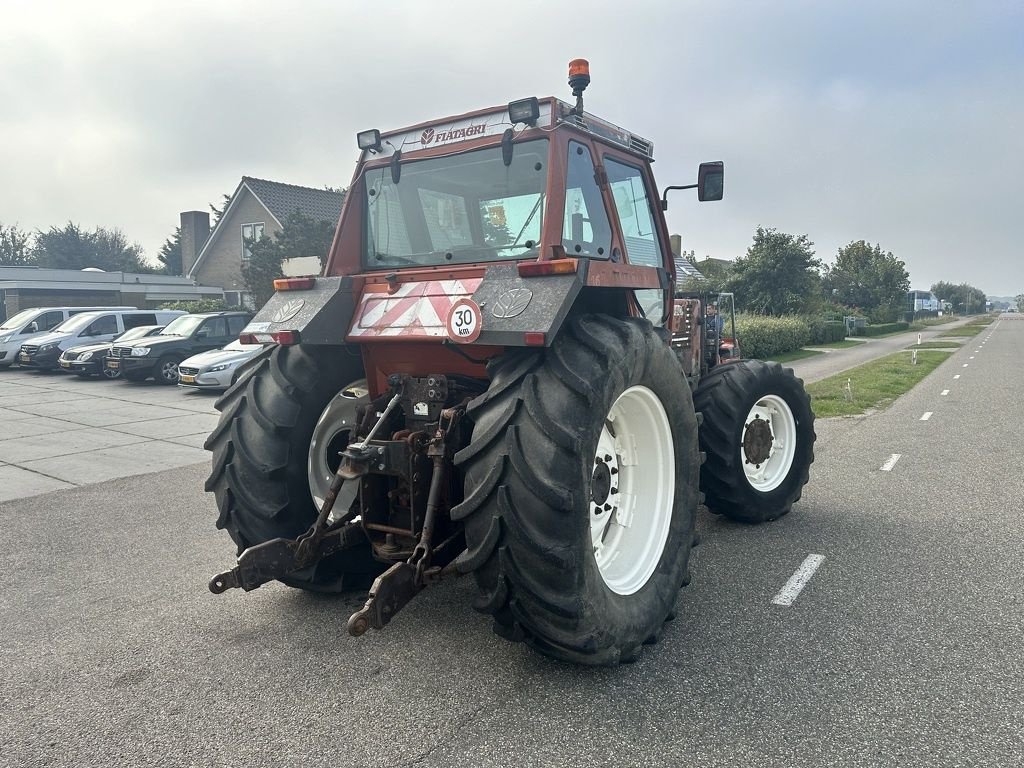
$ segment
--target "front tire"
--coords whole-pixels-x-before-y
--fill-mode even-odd
[[[182,358],[174,356],[167,356],[159,360],[155,368],[155,373],[154,378],[160,384],[169,386],[177,384],[179,380],[178,365],[181,362]]]
[[[310,481],[313,436],[331,435],[320,459],[327,461],[328,451],[344,449],[336,430],[326,429],[320,421],[348,384],[362,376],[361,360],[338,348],[274,347],[265,349],[238,369],[236,382],[216,401],[215,408],[222,413],[219,424],[204,445],[213,453],[212,470],[205,489],[215,494],[219,515],[216,526],[227,531],[240,551],[273,538],[295,538],[307,530],[316,519],[318,508],[312,497],[319,487]],[[331,592],[367,588],[384,567],[373,559],[369,542],[359,530],[355,546],[320,561],[315,565],[282,579],[287,585],[312,591]],[[354,496],[343,487],[336,508],[339,515],[346,511]],[[327,475],[328,469],[321,467],[317,476]]]
[[[460,572],[473,572],[481,592],[476,608],[493,616],[497,633],[511,640],[523,640],[550,657],[587,664],[613,664],[634,659],[643,643],[655,640],[675,605],[679,589],[687,580],[699,481],[696,419],[688,387],[675,356],[646,320],[587,316],[571,319],[548,351],[511,352],[490,365],[491,387],[468,407],[475,424],[471,444],[455,456],[465,473],[465,501],[452,510],[453,519],[464,521],[467,549],[456,561]]]
[[[731,519],[747,523],[767,522],[787,514],[801,495],[814,459],[813,446],[816,438],[810,400],[800,379],[779,363],[742,360],[718,367],[701,381],[694,395],[695,407],[704,415],[700,435],[701,449],[708,455],[701,472],[701,483],[708,508]]]

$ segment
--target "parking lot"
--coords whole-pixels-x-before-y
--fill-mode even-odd
[[[203,441],[216,423],[215,396],[209,393],[159,385],[151,381],[139,384],[17,369],[0,369],[0,497],[1,501],[208,461],[208,454],[202,450]]]

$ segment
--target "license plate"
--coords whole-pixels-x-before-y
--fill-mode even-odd
[[[63,368],[70,368],[71,366],[70,362],[62,360],[60,362],[59,360],[59,365]]]
[[[189,384],[194,383],[196,377],[193,375],[180,375],[179,378],[180,383]]]
[[[108,360],[106,363],[106,367],[112,369],[119,369],[120,360]]]

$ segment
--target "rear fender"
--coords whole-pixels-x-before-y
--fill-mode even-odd
[[[306,290],[277,291],[241,333],[262,335],[282,331],[298,331],[303,344],[320,345],[343,344],[346,330],[351,324],[356,304],[351,277],[316,277],[314,287]]]

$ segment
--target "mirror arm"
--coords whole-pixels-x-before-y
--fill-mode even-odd
[[[674,186],[668,186],[664,189],[661,201],[661,207],[664,212],[668,209],[668,203],[667,196],[669,191],[674,190],[681,190],[694,189],[698,187],[697,183],[692,185]]]

